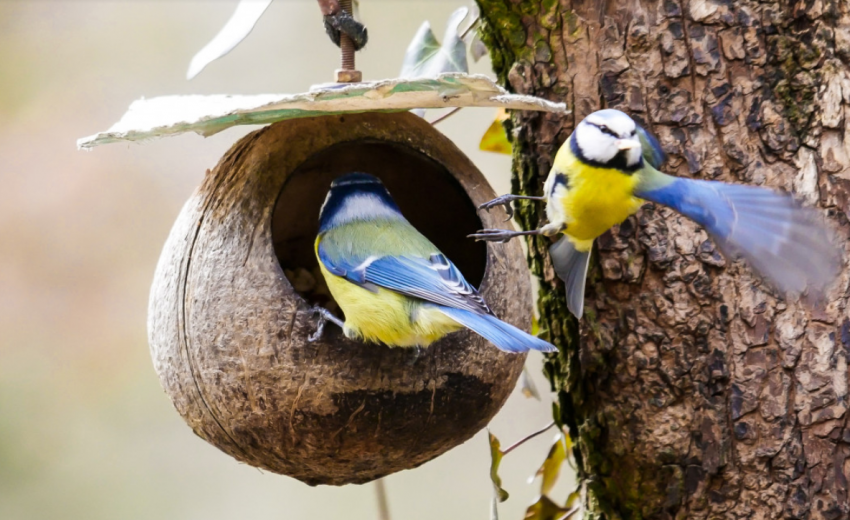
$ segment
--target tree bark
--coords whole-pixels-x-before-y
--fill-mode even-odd
[[[850,275],[846,266],[850,199],[850,2],[835,0],[779,1],[631,0],[623,2],[567,0],[480,0],[482,32],[500,81],[512,91],[569,103],[574,113],[566,118],[534,112],[514,113],[508,124],[514,147],[513,192],[539,196],[556,151],[583,117],[604,106],[624,110],[656,135],[670,158],[662,169],[675,175],[769,186],[795,193],[804,203],[822,208],[845,251],[845,268],[823,302],[788,300],[762,284],[744,264],[724,259],[701,228],[671,210],[649,205],[598,240],[587,290],[585,318],[579,323],[567,314],[562,283],[554,275],[544,238],[529,239],[529,265],[542,283],[538,302],[542,326],[562,351],[546,360],[545,371],[559,393],[561,415],[577,442],[576,456],[591,518],[623,519],[648,518],[849,518],[850,427],[847,423]],[[537,228],[544,218],[543,208],[533,202],[520,206],[517,218],[525,229]]]

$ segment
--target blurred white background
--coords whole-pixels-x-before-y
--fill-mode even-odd
[[[184,79],[190,58],[218,32],[235,8],[236,1],[122,1],[0,1],[0,372],[0,518],[4,520],[57,519],[301,519],[318,518],[375,519],[377,514],[373,485],[311,488],[295,480],[241,465],[193,435],[162,391],[149,359],[145,327],[148,290],[160,249],[179,210],[202,177],[248,128],[231,129],[208,139],[190,134],[141,144],[112,144],[87,153],[75,150],[75,139],[111,127],[135,98],[171,94],[303,92],[312,84],[331,81],[339,53],[325,35],[315,0],[275,0],[250,36],[231,54],[215,62],[190,83]],[[392,475],[386,481],[393,520],[430,520],[438,518],[488,519],[491,490],[486,432],[420,468]],[[356,58],[366,80],[397,76],[406,45],[426,18],[440,39],[449,14],[463,3],[458,0],[361,0],[361,17],[369,29],[370,42]],[[500,194],[510,190],[510,157],[478,151],[478,141],[496,113],[494,109],[466,109],[438,126],[474,160]],[[539,353],[533,353],[527,362],[544,401],[528,400],[517,390],[490,426],[505,446],[551,421],[551,403]],[[507,456],[500,471],[511,498],[500,507],[501,519],[520,519],[540,487],[526,483],[545,456],[554,433],[546,433]],[[562,501],[571,479],[563,476],[553,496]],[[471,66],[473,72],[491,73],[487,58]]]

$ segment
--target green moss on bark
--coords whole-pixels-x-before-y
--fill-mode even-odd
[[[585,398],[592,389],[586,387],[588,373],[608,370],[609,360],[597,350],[582,366],[578,321],[568,312],[563,284],[556,279],[546,282],[546,269],[551,270],[548,260],[549,238],[533,237],[528,240],[528,262],[531,272],[541,280],[537,304],[541,329],[548,331],[548,338],[560,351],[545,358],[544,372],[558,396],[560,419],[568,428],[575,443],[574,453],[580,478],[587,484],[588,498],[586,519],[643,519],[661,507],[671,485],[670,475],[660,471],[657,475],[641,475],[641,468],[625,453],[613,461],[610,452],[598,448],[610,445],[607,437],[611,424],[622,420],[618,417],[606,416]],[[488,47],[495,72],[500,82],[513,91],[510,81],[516,68],[545,65],[556,58],[544,34],[544,30],[577,35],[583,31],[579,18],[571,12],[562,12],[557,0],[545,0],[515,4],[507,0],[478,0],[482,15],[482,40]],[[504,124],[513,146],[512,193],[539,196],[548,172],[542,170],[541,149],[532,141],[544,115],[537,113],[516,113]],[[528,81],[541,81],[527,86],[522,93],[569,96],[570,83],[565,74],[553,84],[550,78],[536,76]],[[539,204],[522,202],[517,205],[516,220],[523,229],[536,229],[544,220],[543,208]],[[599,342],[605,342],[604,332],[592,309],[588,309],[584,321]],[[548,64],[563,73],[567,63]],[[527,28],[529,24],[539,24],[540,32]],[[671,489],[678,490],[680,486],[675,479]],[[553,146],[549,152],[552,156],[558,149]],[[591,273],[591,284],[598,273]],[[566,24],[566,31],[562,31],[561,24]]]
[[[773,96],[783,109],[783,114],[791,124],[792,130],[798,138],[804,138],[810,129],[817,106],[817,91],[822,79],[822,74],[818,66],[823,59],[822,42],[818,42],[829,35],[817,35],[814,29],[807,24],[798,24],[794,29],[780,26],[781,33],[768,36],[766,40],[769,59],[776,66],[774,76],[768,80]]]
[[[541,328],[548,331],[549,340],[559,347],[559,353],[546,357],[544,372],[558,395],[560,419],[569,429],[574,440],[582,436],[578,425],[576,406],[580,405],[584,391],[580,388],[579,333],[577,320],[568,312],[562,283],[546,284],[544,272],[550,242],[546,238],[534,237],[528,241],[528,261],[531,272],[541,280],[538,301]],[[559,28],[561,17],[555,16],[560,4],[555,0],[514,4],[507,0],[478,0],[482,19],[481,38],[488,48],[495,73],[503,86],[512,90],[508,75],[518,62],[539,63],[554,60],[552,49],[541,33],[532,34],[533,45],[528,45],[528,34],[522,18],[539,17],[549,29]],[[526,114],[520,123],[518,114],[514,114],[512,120],[506,123],[506,129],[513,146],[512,193],[538,195],[549,171],[540,171],[537,154],[531,149],[528,131],[530,120],[539,119],[541,114]],[[535,229],[543,220],[542,208],[536,203],[524,204],[520,203],[516,212],[516,219],[523,229]],[[589,454],[577,446],[574,453],[581,477],[586,474],[584,460]],[[513,132],[514,128],[520,128],[520,133]]]

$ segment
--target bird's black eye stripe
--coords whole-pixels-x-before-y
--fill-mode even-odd
[[[598,124],[591,122],[587,122],[591,125],[597,128],[603,133],[612,136],[616,138],[620,137],[606,126]]]

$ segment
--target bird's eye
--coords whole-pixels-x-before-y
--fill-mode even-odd
[[[605,125],[600,124],[595,126],[604,134],[609,135],[616,138],[619,138],[619,136]]]

